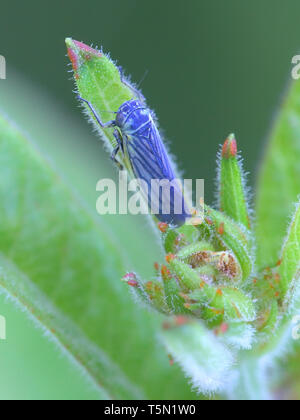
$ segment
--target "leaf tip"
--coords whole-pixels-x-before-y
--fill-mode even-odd
[[[166,255],[165,259],[167,263],[169,263],[176,258],[175,254],[169,253],[171,254]]]
[[[98,58],[102,57],[102,53],[100,51],[93,48],[81,42],[74,40],[69,36],[65,41],[67,48],[68,55],[73,67],[75,78],[79,78],[78,72],[80,68],[83,63],[90,60],[94,58]]]
[[[138,281],[137,280],[135,273],[130,272],[132,273],[127,273],[122,279],[122,281],[125,281],[129,286],[134,287],[138,287],[139,285]]]
[[[227,138],[223,146],[222,153],[222,157],[226,159],[227,159],[238,156],[237,155],[237,142],[234,134],[230,134]]]
[[[159,230],[163,233],[166,233],[169,227],[169,225],[168,224],[163,222],[159,222],[157,225]]]

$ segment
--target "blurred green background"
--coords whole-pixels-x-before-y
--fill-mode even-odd
[[[132,77],[132,81],[139,82],[148,73],[141,86],[150,106],[155,110],[166,138],[186,178],[206,178],[206,198],[209,203],[214,199],[215,160],[218,146],[231,131],[235,132],[245,160],[245,169],[250,172],[250,183],[254,187],[257,170],[274,113],[290,78],[291,58],[300,51],[300,4],[298,0],[234,0],[140,1],[134,0],[41,2],[28,0],[24,2],[1,1],[0,26],[0,54],[5,56],[7,61],[7,81],[0,80],[0,107],[27,131],[60,170],[72,181],[74,188],[80,190],[92,206],[95,202],[95,182],[101,175],[111,173],[109,158],[104,152],[81,115],[72,92],[73,84],[68,73],[64,38],[68,36],[103,47]],[[0,398],[92,398],[95,394],[82,383],[81,374],[70,371],[67,359],[59,358],[55,350],[12,305],[0,295],[0,313],[8,318],[8,340],[0,343]],[[133,245],[129,244],[129,251],[137,267],[145,271],[149,269],[138,257]],[[107,218],[117,234],[124,229],[124,218]],[[151,239],[149,245],[149,267],[152,260]]]

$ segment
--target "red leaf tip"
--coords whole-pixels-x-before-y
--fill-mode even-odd
[[[173,254],[169,254],[167,255],[166,255],[165,259],[167,263],[169,263],[177,257]]]
[[[82,52],[89,53],[87,54],[98,56],[96,57],[101,57],[102,55],[103,54],[99,51],[81,42],[74,40],[73,41],[73,42],[78,49],[79,50]]]
[[[163,233],[165,233],[169,227],[169,225],[168,224],[163,222],[159,222],[158,225],[158,229]]]
[[[81,42],[74,40],[68,37],[66,40],[68,55],[72,64],[75,75],[75,78],[79,79],[78,72],[80,67],[84,62],[93,59],[91,58],[99,57],[103,56],[101,52]]]
[[[238,149],[237,151],[237,144],[234,133],[233,135],[232,133],[226,140],[223,146],[222,153],[222,157],[226,159],[232,158],[237,156]]]
[[[224,222],[221,222],[221,223],[218,228],[217,231],[219,235],[224,235],[225,231],[225,226]]]
[[[128,273],[121,279],[125,281],[126,281],[129,286],[134,287],[138,287],[138,281],[137,281],[135,273]]]
[[[162,265],[161,269],[161,273],[163,280],[167,280],[171,278],[171,273],[169,269],[164,265]]]

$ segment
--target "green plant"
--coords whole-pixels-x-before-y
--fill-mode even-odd
[[[197,398],[178,366],[182,369],[196,391],[211,395],[243,399],[270,398],[288,374],[296,382],[299,374],[296,368],[286,373],[281,367],[281,360],[299,353],[298,342],[292,339],[292,317],[298,310],[300,215],[298,195],[300,191],[300,85],[294,83],[275,125],[261,171],[256,194],[256,211],[253,215],[234,135],[228,137],[219,155],[218,184],[219,205],[217,209],[206,206],[204,222],[198,226],[186,225],[176,229],[160,223],[157,229],[165,249],[166,262],[155,265],[155,273],[149,281],[142,280],[138,274],[131,272],[125,244],[121,239],[112,237],[104,221],[99,220],[56,173],[24,135],[6,118],[0,116],[0,290],[26,312],[69,357],[72,363],[80,367],[101,398]],[[71,39],[67,39],[68,52],[72,62],[77,88],[82,97],[91,101],[104,121],[111,119],[110,111],[116,111],[121,104],[133,97],[130,89],[122,83],[117,67],[107,56]],[[103,130],[95,125],[109,149],[116,144],[111,129]],[[91,120],[95,122],[93,116],[86,110]]]
[[[204,219],[200,225],[185,225],[177,229],[158,222],[166,255],[166,264],[156,264],[156,275],[149,281],[144,281],[136,273],[128,273],[123,279],[131,288],[136,298],[151,308],[175,319],[165,323],[160,335],[168,352],[181,366],[196,388],[205,394],[226,389],[233,393],[243,388],[239,382],[248,382],[244,392],[259,396],[267,395],[268,389],[263,390],[255,384],[264,380],[256,378],[252,388],[248,377],[256,375],[263,377],[264,367],[258,367],[263,359],[271,358],[270,343],[271,338],[279,339],[290,327],[290,316],[297,311],[296,302],[300,269],[300,202],[296,206],[286,239],[280,253],[292,204],[297,198],[299,191],[299,142],[296,145],[298,132],[287,132],[298,98],[299,87],[295,85],[276,128],[271,151],[276,157],[268,156],[258,191],[258,219],[256,223],[250,212],[248,192],[235,137],[231,134],[226,140],[219,157],[219,208],[215,210],[206,206]],[[132,92],[122,82],[117,68],[108,57],[75,41],[68,39],[67,44],[75,75],[76,84],[80,95],[92,103],[102,118],[110,118],[104,111],[116,111],[121,104],[132,97]],[[277,180],[285,177],[290,178],[284,184],[291,196],[279,197]],[[112,129],[99,130],[101,135],[114,147]],[[285,170],[274,174],[273,161],[275,157]],[[229,380],[234,363],[238,372],[236,384]],[[281,344],[276,341],[272,350],[279,350]],[[257,225],[257,237],[255,237],[255,225]],[[238,369],[239,364],[246,368]],[[94,115],[90,115],[94,123]]]

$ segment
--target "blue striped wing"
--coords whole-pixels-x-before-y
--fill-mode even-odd
[[[151,180],[155,179],[160,180],[166,179],[172,181],[176,178],[170,161],[168,157],[166,149],[163,143],[157,128],[150,117],[149,121],[137,130],[132,135],[127,135],[126,144],[129,156],[135,176],[140,179],[144,180],[148,186],[148,204],[151,208]],[[185,212],[183,195],[180,187],[178,184],[172,189],[169,197],[164,197],[162,192],[157,196],[153,198],[159,202],[159,212],[156,216],[162,221],[171,224],[181,225],[185,220],[188,215]],[[175,195],[177,200],[181,200],[183,210],[182,214],[175,214],[175,205],[174,207]],[[164,199],[170,200],[170,214],[164,214],[162,203]]]

